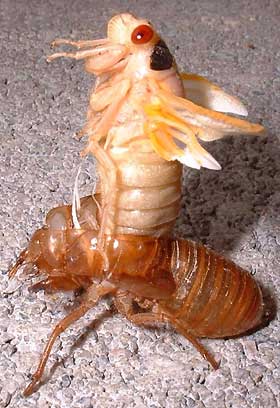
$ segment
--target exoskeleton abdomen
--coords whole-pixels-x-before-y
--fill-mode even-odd
[[[259,324],[263,311],[263,302],[261,290],[256,282],[249,273],[228,260],[205,247],[190,241],[178,240],[173,243],[176,254],[172,266],[174,278],[176,282],[176,292],[173,296],[174,303],[170,302],[169,306],[173,311],[174,315],[195,336],[213,338],[232,336],[245,332]]]

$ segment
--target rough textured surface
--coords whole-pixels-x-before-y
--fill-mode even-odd
[[[123,1],[0,0],[1,63],[0,67],[1,101],[1,232],[0,369],[0,407],[103,407],[235,407],[277,407],[279,403],[280,354],[279,339],[279,322],[276,317],[268,326],[250,336],[237,339],[204,341],[217,358],[221,358],[221,368],[215,372],[182,337],[170,331],[157,329],[151,331],[135,327],[120,317],[110,317],[97,327],[89,327],[92,320],[110,306],[105,302],[61,336],[54,349],[45,374],[46,383],[29,399],[22,399],[21,392],[27,382],[30,371],[34,371],[44,344],[53,326],[65,313],[65,307],[70,305],[71,295],[46,296],[42,293],[29,293],[24,285],[17,290],[15,284],[8,287],[6,271],[11,262],[26,244],[32,232],[41,225],[47,209],[70,200],[74,174],[80,161],[79,152],[83,145],[72,137],[82,126],[92,79],[84,73],[82,64],[67,60],[60,60],[50,65],[45,62],[45,55],[50,52],[48,43],[56,37],[96,38],[104,34],[106,21],[112,15],[125,10],[147,17],[154,22],[173,51],[181,68],[207,76],[244,100],[249,108],[250,119],[263,122],[268,129],[267,138],[236,137],[210,144],[209,151],[223,164],[222,172],[186,170],[184,180],[184,203],[178,226],[180,235],[197,239],[230,256],[240,264],[252,271],[265,288],[266,301],[273,307],[279,294],[279,253],[280,237],[279,208],[280,200],[278,119],[279,97],[279,36],[278,32],[280,9],[278,1],[221,1],[217,0],[131,1],[128,9]],[[94,179],[92,167],[82,178],[82,193],[89,193]]]

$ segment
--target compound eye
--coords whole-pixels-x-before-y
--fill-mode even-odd
[[[149,42],[152,38],[154,34],[154,33],[151,27],[147,25],[141,25],[137,27],[136,27],[132,33],[131,38],[132,42],[135,44],[145,44]]]

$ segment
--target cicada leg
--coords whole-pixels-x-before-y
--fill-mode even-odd
[[[76,275],[71,276],[67,275],[68,276],[51,276],[41,281],[36,283],[29,288],[30,291],[36,291],[43,290],[47,293],[52,293],[59,290],[66,291],[76,290],[78,288],[85,288],[90,285],[92,280],[87,276],[74,276]]]
[[[67,329],[71,325],[79,319],[88,312],[91,308],[95,306],[102,297],[115,290],[113,286],[105,282],[97,286],[96,285],[92,286],[88,289],[86,298],[79,306],[57,324],[49,338],[42,355],[36,372],[32,376],[32,380],[31,382],[24,391],[24,396],[26,397],[32,394],[36,385],[40,380],[55,341],[59,335]]]
[[[69,45],[78,48],[78,49],[90,47],[94,47],[108,43],[108,39],[107,38],[94,40],[82,40],[74,41],[70,39],[62,39],[58,38],[60,39],[55,39],[51,44],[51,48],[53,48],[62,45]]]
[[[148,325],[146,326],[155,325],[161,323],[169,323],[175,330],[186,338],[199,352],[211,365],[215,370],[218,369],[219,365],[218,363],[203,345],[178,321],[167,313],[163,312],[157,307],[158,311],[154,312],[135,313],[133,307],[133,298],[129,295],[126,296],[125,293],[120,293],[115,299],[114,303],[118,311],[128,319],[132,322],[137,325]]]
[[[108,50],[111,50],[115,47],[111,45],[112,46],[107,46],[89,49],[80,51],[70,52],[60,52],[52,54],[47,57],[47,62],[50,62],[57,58],[64,57],[72,58],[76,60],[78,60],[93,57],[97,55]],[[122,50],[120,46],[120,51]]]
[[[23,265],[27,258],[28,254],[28,249],[24,249],[20,254],[18,258],[17,259],[16,263],[11,267],[8,273],[9,278],[12,279],[16,274],[20,267]]]
[[[90,141],[88,146],[86,152],[91,151],[95,156],[99,164],[101,170],[105,173],[106,183],[103,187],[101,203],[102,213],[100,221],[100,227],[98,235],[99,248],[102,249],[103,248],[105,232],[107,235],[108,233],[112,234],[114,230],[115,206],[116,194],[117,174],[116,167],[109,154],[95,141]]]

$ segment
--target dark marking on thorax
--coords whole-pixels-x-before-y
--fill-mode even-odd
[[[157,71],[166,70],[171,68],[173,63],[173,57],[170,52],[167,46],[163,40],[159,40],[157,44],[156,44],[150,57],[150,68],[153,70]]]

